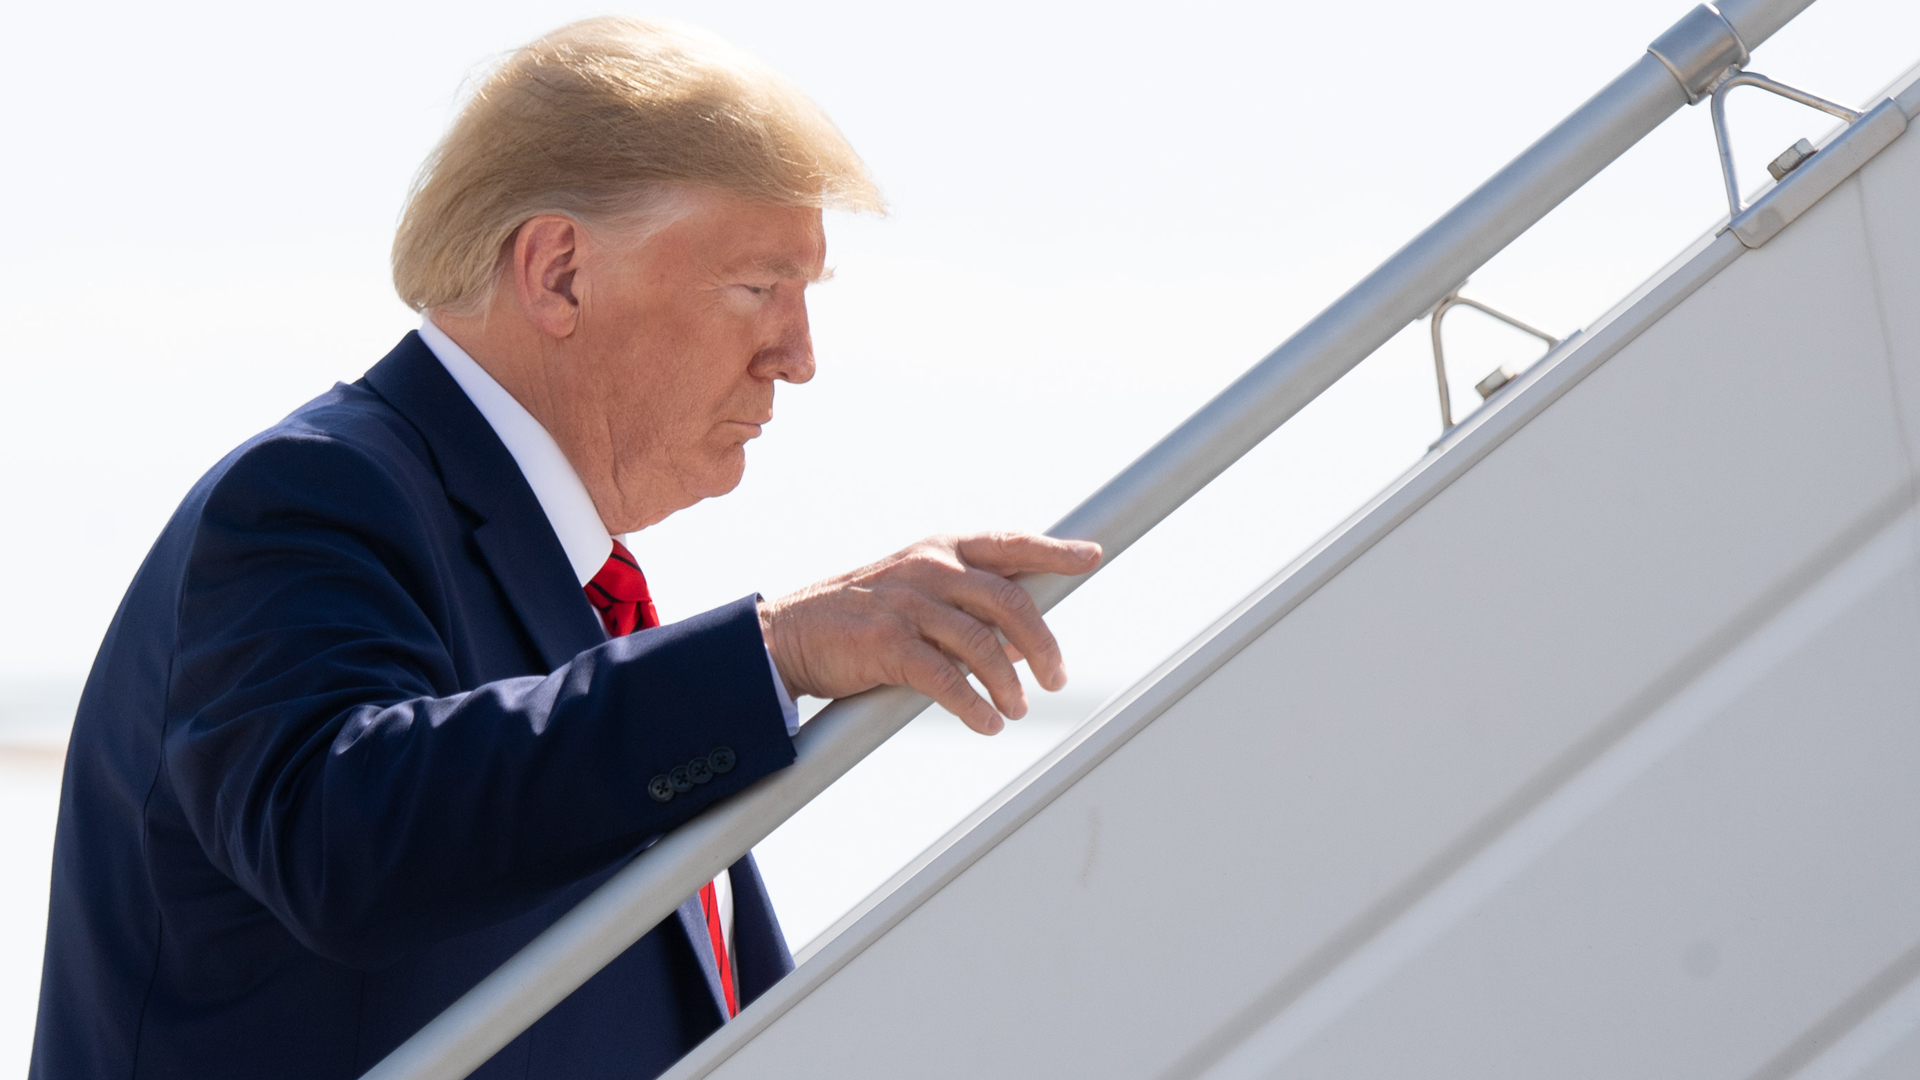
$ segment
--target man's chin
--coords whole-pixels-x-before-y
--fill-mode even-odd
[[[699,500],[723,496],[735,490],[743,480],[745,468],[745,445],[736,445],[730,451],[717,456],[691,490]]]

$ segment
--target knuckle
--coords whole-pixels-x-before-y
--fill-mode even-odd
[[[949,666],[943,657],[935,650],[923,642],[916,641],[906,648],[901,662],[903,669],[918,681],[930,683],[936,681],[938,676]]]
[[[931,558],[937,558],[953,551],[957,544],[957,538],[950,534],[934,534],[914,543],[902,552],[903,555]]]
[[[994,588],[994,598],[999,605],[1014,615],[1024,617],[1033,612],[1035,608],[1031,595],[1019,584],[1003,577]]]
[[[896,680],[930,693],[938,681],[937,666],[924,650],[917,650],[898,660]]]
[[[876,643],[911,641],[918,639],[918,628],[913,619],[901,612],[889,612],[885,617],[875,620],[873,627],[873,638]]]
[[[976,553],[995,560],[1006,557],[1012,549],[1012,534],[1005,531],[997,530],[974,534],[966,538],[966,542]]]
[[[896,616],[885,615],[864,621],[848,629],[840,640],[852,645],[856,650],[871,654],[885,652],[904,637],[900,619]]]
[[[994,656],[1002,656],[999,640],[993,630],[981,623],[974,622],[964,635],[963,646],[970,655],[990,661]]]
[[[904,632],[912,630],[927,617],[929,602],[922,592],[909,586],[897,586],[886,591],[877,604],[876,619],[882,621],[891,629]]]
[[[944,552],[929,548],[924,548],[911,552],[902,562],[902,567],[907,570],[921,573],[936,572],[945,567],[947,563]]]
[[[938,658],[930,658],[927,662],[927,683],[935,692],[935,696],[943,698],[963,697],[970,688],[964,675],[950,663]]]

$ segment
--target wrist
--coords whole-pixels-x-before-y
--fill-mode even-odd
[[[757,596],[756,606],[763,642],[774,668],[776,676],[789,694],[798,696],[806,693],[795,676],[800,673],[795,670],[782,646],[782,627],[781,610],[776,603]]]

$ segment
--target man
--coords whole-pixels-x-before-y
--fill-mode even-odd
[[[517,53],[481,86],[421,174],[394,244],[395,282],[426,321],[355,384],[336,387],[228,455],[188,495],[135,578],[102,646],[76,717],[64,782],[33,1076],[355,1078],[666,830],[792,760],[793,695],[841,696],[882,684],[911,684],[989,735],[1026,706],[1012,663],[1023,655],[1047,689],[1066,681],[1056,644],[1011,573],[1091,571],[1098,548],[1016,533],[930,539],[878,563],[771,602],[754,597],[656,629],[643,575],[616,539],[739,483],[747,443],[771,417],[775,382],[804,383],[814,371],[803,290],[824,272],[823,207],[878,208],[861,162],[815,106],[761,66],[700,34],[605,18],[567,27]],[[792,967],[752,858],[742,860],[491,1060],[476,1076],[653,1077]]]

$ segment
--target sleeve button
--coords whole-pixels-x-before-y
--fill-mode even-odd
[[[662,803],[670,802],[674,797],[675,790],[668,776],[664,774],[654,776],[648,783],[647,790],[649,795],[655,800]]]
[[[715,774],[708,759],[704,757],[697,757],[688,763],[687,768],[690,779],[696,784],[704,784],[710,782]]]
[[[724,774],[731,771],[737,763],[736,753],[729,748],[721,747],[713,750],[707,756],[707,760],[715,774]]]
[[[694,785],[686,766],[676,766],[666,775],[671,788],[675,793],[683,793],[691,790]]]

